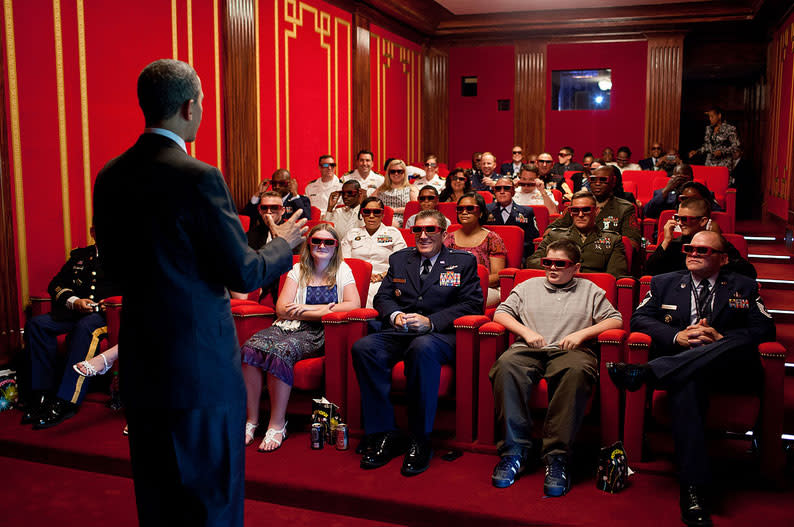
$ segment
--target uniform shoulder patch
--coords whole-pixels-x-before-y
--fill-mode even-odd
[[[641,308],[642,307],[649,302],[652,298],[652,294],[650,290],[646,293],[646,294],[642,301],[638,304],[637,308]]]
[[[763,315],[770,319],[773,319],[772,315],[768,311],[765,306],[763,300],[760,295],[756,298],[756,303],[759,310]]]

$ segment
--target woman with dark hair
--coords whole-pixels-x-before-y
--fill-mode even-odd
[[[714,106],[706,112],[710,124],[706,127],[703,145],[699,148],[689,152],[690,159],[697,154],[706,154],[706,158],[704,164],[707,166],[725,166],[732,170],[734,162],[733,154],[740,148],[740,142],[738,138],[736,127],[723,121],[723,113],[721,108]]]
[[[499,284],[499,273],[505,266],[507,252],[503,240],[495,233],[483,227],[488,217],[488,213],[484,199],[479,193],[471,192],[465,194],[458,200],[457,209],[457,217],[461,227],[455,231],[446,233],[444,243],[448,248],[471,252],[477,259],[478,264],[485,266],[489,272],[489,286],[487,306],[492,307],[498,304],[500,299]]]
[[[318,224],[309,231],[298,262],[289,272],[276,305],[277,320],[270,327],[256,333],[242,347],[243,363],[242,367],[247,393],[247,418],[245,426],[245,445],[252,444],[258,424],[263,377],[267,372],[267,385],[271,406],[271,411],[267,432],[258,450],[262,452],[270,452],[278,449],[287,436],[286,409],[293,381],[293,368],[297,361],[323,354],[324,336],[321,318],[330,312],[351,310],[361,306],[352,271],[342,259],[337,232],[329,224]]]
[[[444,188],[439,195],[439,202],[457,202],[461,196],[472,191],[470,174],[462,168],[455,168],[447,176]]]

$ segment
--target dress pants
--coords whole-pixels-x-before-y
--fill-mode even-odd
[[[139,522],[140,526],[174,526],[243,527],[245,458],[244,444],[245,403],[241,400],[240,404],[192,409],[126,408],[130,451]]]
[[[453,361],[455,338],[454,333],[433,333],[419,334],[389,329],[382,332],[369,335],[357,341],[352,347],[352,361],[360,386],[365,430],[367,434],[396,430],[393,407],[390,399],[392,367],[399,361],[404,361],[407,381],[408,411],[410,431],[418,439],[428,437],[432,431],[437,408],[441,366]]]
[[[762,368],[756,345],[743,337],[727,337],[713,343],[683,351],[679,354],[661,357],[652,360],[648,363],[657,378],[656,388],[667,390],[672,421],[672,432],[681,481],[688,485],[707,485],[711,479],[705,434],[705,425],[708,408],[709,392],[714,390],[735,392],[739,391],[757,392],[762,378]]]
[[[496,409],[497,428],[504,431],[504,438],[497,444],[499,455],[519,455],[526,458],[532,448],[531,435],[532,422],[529,404],[532,389],[542,378],[546,379],[549,392],[549,403],[543,430],[542,456],[562,454],[570,455],[571,447],[580,426],[598,374],[598,360],[589,350],[536,349],[528,347],[524,342],[516,342],[500,356],[490,370],[489,377],[492,383]]]
[[[101,313],[92,313],[77,318],[65,320],[54,320],[50,313],[31,318],[26,324],[24,337],[30,363],[31,390],[49,392],[58,386],[57,397],[66,401],[80,405],[86,392],[85,385],[87,379],[76,373],[71,365],[92,358],[99,352],[99,344],[106,336],[107,332],[105,315]],[[68,333],[67,345],[68,351],[64,370],[59,384],[56,370],[57,360],[57,336]]]

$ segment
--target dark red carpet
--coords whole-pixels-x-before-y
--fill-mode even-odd
[[[273,517],[314,524],[370,525],[368,521],[412,525],[589,525],[597,526],[678,525],[678,486],[666,463],[634,464],[638,472],[631,480],[631,487],[614,496],[597,490],[588,470],[579,470],[570,495],[557,500],[542,497],[542,470],[524,477],[512,488],[499,490],[490,485],[490,475],[496,456],[468,453],[452,463],[434,457],[429,471],[410,480],[399,475],[399,459],[376,471],[362,471],[354,451],[310,450],[307,434],[298,432],[287,439],[278,453],[262,454],[248,448],[246,518],[252,526]],[[60,526],[106,524],[110,513],[119,525],[134,525],[134,509],[126,440],[121,434],[123,416],[89,400],[78,415],[52,430],[34,431],[18,424],[19,411],[0,413],[0,456],[0,463],[5,483],[3,513],[13,510],[18,520],[9,524],[50,525],[56,518]],[[715,509],[715,521],[718,526],[749,526],[761,519],[769,525],[794,525],[791,509],[794,491],[763,491],[733,478],[723,481]],[[317,513],[331,513],[325,520]]]

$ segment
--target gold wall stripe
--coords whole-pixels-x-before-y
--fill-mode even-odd
[[[18,91],[18,82],[16,64],[14,21],[13,12],[13,0],[4,0],[5,35],[6,39],[6,56],[8,76],[9,109],[11,129],[11,150],[15,184],[14,193],[17,229],[17,242],[20,283],[20,300],[23,306],[27,305],[29,298],[28,260],[27,256],[23,180],[21,153],[21,142]]]
[[[260,76],[260,51],[259,47],[260,37],[259,0],[255,0],[253,4],[254,12],[255,56],[256,101],[256,133],[257,171],[255,175],[257,185],[262,179],[262,174],[261,135],[261,110],[260,101],[261,97]]]
[[[280,41],[279,36],[280,18],[278,12],[279,1],[274,1],[274,38],[275,42],[274,46],[275,52],[275,82],[276,88],[275,92],[276,118],[276,162],[277,166],[281,166],[281,129],[280,106],[280,50],[279,45]],[[259,86],[259,77],[257,74],[257,86]],[[257,52],[259,47],[257,43]]]
[[[71,217],[69,189],[68,158],[67,135],[65,109],[65,99],[62,28],[60,0],[53,0],[54,43],[55,47],[56,77],[57,104],[58,110],[59,146],[59,152],[64,236],[64,247],[65,257],[68,257],[72,248],[71,235]]]
[[[90,232],[93,219],[91,173],[90,146],[88,111],[86,53],[85,31],[84,0],[77,0],[78,46],[80,89],[81,116],[83,162],[84,197],[86,238],[88,244],[91,240]]]
[[[186,12],[187,25],[188,64],[193,65],[193,40],[192,17],[192,0],[187,0],[187,14]],[[191,156],[196,157],[196,140],[190,143],[190,152]]]
[[[220,66],[219,19],[219,11],[218,0],[213,0],[213,32],[214,52],[215,108],[216,134],[216,144],[217,166],[219,170],[222,170],[222,160],[221,131],[222,126],[221,119],[221,105],[220,82]]]
[[[171,12],[172,46],[172,58],[178,61],[178,36],[177,13],[177,0],[172,0],[171,5]]]

